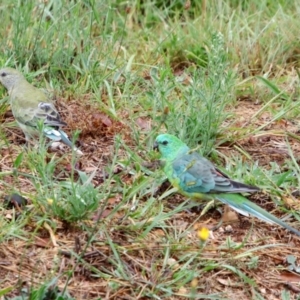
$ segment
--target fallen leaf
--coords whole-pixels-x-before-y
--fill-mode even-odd
[[[105,210],[98,212],[94,215],[92,219],[95,221],[97,221],[101,218],[107,218],[105,217],[109,216],[112,211],[113,210],[108,209],[105,209]]]
[[[224,209],[223,216],[222,214],[222,219],[224,223],[228,223],[235,222],[239,220],[237,213],[231,209],[227,204]]]
[[[6,214],[5,217],[6,219],[10,220],[14,219],[13,218],[12,214]]]
[[[292,284],[289,282],[288,282],[284,285],[286,285],[286,287],[295,293],[299,293],[298,294],[300,293],[300,289],[296,286]]]
[[[52,247],[52,243],[50,239],[43,239],[37,236],[34,237],[34,242],[36,246],[44,248],[48,248]]]
[[[300,206],[300,205],[299,201],[295,199],[295,198],[291,196],[292,197],[288,196],[282,196],[281,198],[288,208],[292,208],[296,210],[299,210]]]
[[[231,225],[227,225],[225,228],[225,232],[231,233],[232,231],[233,233],[233,229]]]
[[[181,219],[177,219],[179,220],[174,220],[174,221],[173,225],[177,227],[178,228],[183,229],[181,230],[186,230],[189,225],[189,223]]]
[[[154,229],[154,231],[153,229],[151,233],[155,236],[158,237],[164,237],[165,236],[165,232],[161,229]]]
[[[188,294],[188,289],[183,287],[180,287],[178,291],[179,294],[184,295]]]
[[[193,288],[197,288],[198,284],[198,282],[197,278],[194,278],[191,282],[191,287]]]
[[[107,200],[107,204],[110,205],[115,205],[115,204],[120,202],[120,197],[118,196],[116,197],[112,197]]]
[[[180,264],[178,263],[176,259],[172,258],[170,258],[167,260],[167,264],[170,268],[171,267],[175,269],[179,269],[180,268]]]
[[[280,272],[280,276],[281,280],[289,282],[300,282],[300,275],[295,273],[285,271],[281,273]]]
[[[241,283],[234,282],[230,279],[226,279],[218,278],[217,281],[221,284],[225,286],[234,287],[240,287],[244,285]]]
[[[151,129],[151,121],[145,118],[139,117],[138,119],[137,117],[136,123],[140,128],[146,131],[150,131]]]
[[[87,167],[83,170],[87,173],[91,173],[97,170],[99,168],[95,167]]]
[[[99,127],[99,123],[101,123],[106,126],[109,127],[113,126],[112,125],[112,122],[108,116],[102,113],[96,113],[92,114],[92,125],[96,127]]]

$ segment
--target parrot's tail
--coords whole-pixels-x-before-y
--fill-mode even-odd
[[[60,129],[56,129],[49,127],[46,128],[44,128],[44,132],[47,137],[52,140],[57,141],[61,141],[72,149],[74,149],[74,151],[80,155],[84,154],[76,147],[75,147],[69,139],[67,135],[64,131]]]
[[[69,139],[67,135],[64,131],[60,130],[59,131],[61,135],[61,141],[67,145],[72,149],[74,149],[75,152],[80,155],[83,155],[82,151],[81,151],[76,147],[75,147]]]
[[[261,220],[271,224],[276,224],[292,232],[298,236],[300,236],[300,232],[287,224],[270,213],[266,211],[254,203],[250,201],[241,195],[239,194],[217,194],[216,197],[218,200],[228,205],[239,213],[245,216],[251,215]]]
[[[61,140],[61,141],[72,149],[73,147],[76,148],[69,139],[67,135],[64,131],[60,130],[58,130],[60,134]]]

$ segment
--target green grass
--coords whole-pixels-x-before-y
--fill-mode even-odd
[[[210,215],[185,212],[193,204],[175,195],[170,188],[159,190],[166,178],[160,169],[148,167],[144,163],[160,158],[152,149],[154,138],[163,131],[174,134],[212,160],[232,178],[261,187],[280,210],[298,220],[297,206],[288,206],[286,202],[298,188],[300,177],[297,127],[299,123],[299,6],[297,1],[190,1],[104,1],[64,1],[2,0],[0,7],[0,65],[18,68],[31,83],[48,91],[67,111],[68,120],[74,120],[71,130],[89,131],[100,113],[109,117],[113,125],[106,130],[83,136],[84,147],[95,147],[78,160],[74,153],[57,154],[47,152],[47,141],[41,141],[37,148],[25,149],[13,118],[6,114],[9,106],[6,90],[0,86],[0,176],[1,198],[8,194],[19,193],[30,199],[30,205],[23,210],[8,210],[1,204],[0,255],[9,255],[2,249],[16,249],[8,261],[19,261],[0,280],[0,295],[6,295],[7,299],[81,299],[122,298],[125,294],[130,299],[230,299],[237,291],[229,281],[236,283],[243,297],[264,299],[256,273],[270,263],[269,271],[279,272],[282,266],[271,262],[266,252],[287,247],[287,240],[272,239],[272,232],[265,238],[251,227],[243,238],[221,235],[222,240],[199,242],[194,226],[210,219]],[[258,154],[270,142],[269,149],[284,149],[268,161]],[[242,121],[236,112],[240,107],[257,106],[254,113],[245,110]],[[281,285],[277,296],[289,300],[292,292]],[[34,268],[27,267],[31,262],[27,249],[37,261]],[[58,242],[54,248],[64,253],[53,252],[52,231]],[[37,238],[52,245],[39,248]],[[140,125],[147,122],[151,125],[148,129]],[[19,276],[19,280],[12,280],[11,274]],[[260,142],[266,135],[270,140]],[[72,109],[75,102],[80,109]],[[26,290],[21,284],[26,280]]]

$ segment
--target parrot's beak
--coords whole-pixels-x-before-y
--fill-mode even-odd
[[[153,146],[153,150],[158,150],[158,143],[156,142],[154,142]]]

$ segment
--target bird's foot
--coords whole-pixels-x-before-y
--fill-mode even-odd
[[[62,143],[58,141],[57,141],[50,143],[50,148],[52,151],[63,150],[65,149],[65,144]],[[79,148],[74,147],[74,152],[78,155],[80,156],[83,155],[83,152],[78,149]]]

